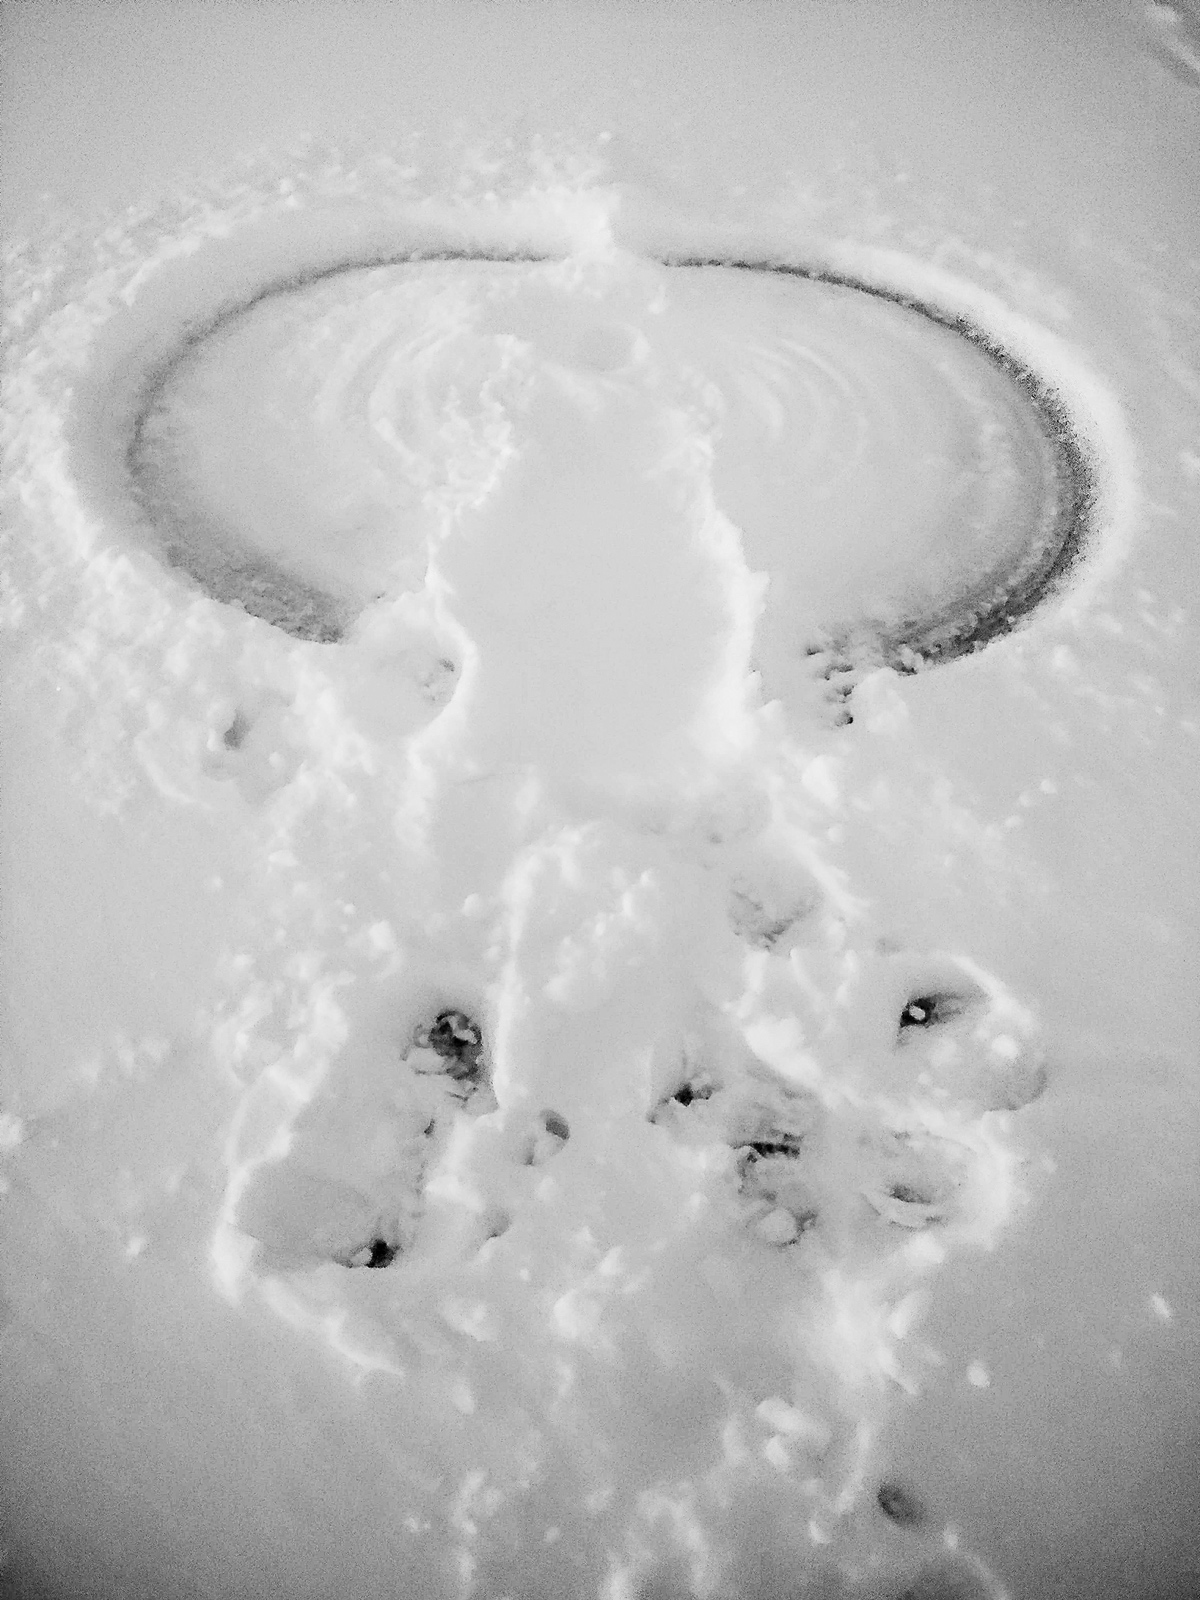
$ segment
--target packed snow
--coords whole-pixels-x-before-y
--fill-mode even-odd
[[[597,163],[465,164],[454,195],[408,162],[345,162],[322,152],[273,161],[77,239],[64,231],[11,252],[6,417],[5,1052],[0,1111],[5,1389],[0,1570],[18,1595],[569,1598],[1074,1595],[1075,1571],[1021,1566],[1025,1501],[1047,1502],[1067,1556],[1106,1517],[1122,1560],[1140,1526],[1156,1570],[1112,1567],[1114,1596],[1182,1595],[1195,1439],[1153,1397],[1187,1391],[1197,1348],[1194,984],[1167,1020],[1164,990],[1194,959],[1196,690],[1192,599],[1133,569],[1154,518],[1197,519],[1200,457],[1154,430],[1146,393],[1061,306],[1054,285],[963,244],[892,237],[856,194],[729,221],[654,209]],[[1200,419],[1200,376],[1177,354],[1176,390]],[[1142,1489],[1093,1481],[1118,1451]]]

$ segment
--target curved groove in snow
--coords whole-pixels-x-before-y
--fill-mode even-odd
[[[1090,532],[1089,518],[1098,496],[1095,474],[1085,446],[1055,388],[978,323],[906,293],[826,269],[757,260],[677,258],[670,265],[711,265],[737,271],[777,274],[854,291],[898,307],[966,341],[1014,386],[1037,423],[1052,457],[1053,487],[1044,519],[1029,530],[1030,537],[1011,554],[1007,563],[930,610],[876,628],[874,638],[850,635],[834,640],[834,647],[870,656],[877,651],[886,664],[900,671],[912,671],[918,663],[936,664],[973,652],[1006,633],[1057,591],[1085,552]]]
[[[902,671],[967,655],[1007,632],[1061,588],[1088,544],[1098,485],[1089,453],[1057,389],[979,323],[913,295],[834,270],[765,259],[663,253],[651,258],[629,257],[630,273],[652,270],[674,286],[718,274],[744,286],[793,285],[852,300],[855,316],[878,313],[892,319],[882,340],[866,319],[856,360],[869,360],[871,343],[916,338],[919,357],[949,385],[994,385],[983,397],[971,464],[951,461],[940,438],[932,443],[925,480],[943,488],[972,479],[968,494],[988,494],[990,437],[999,435],[1000,474],[1017,487],[999,489],[995,508],[965,506],[975,522],[974,543],[946,578],[895,588],[872,608],[869,584],[849,571],[860,592],[839,607],[807,568],[792,575],[792,593],[811,590],[815,607],[783,620],[789,648],[826,651],[842,669],[886,664]],[[236,417],[217,426],[201,491],[187,457],[194,452],[195,431],[179,425],[179,410],[208,411],[206,428],[225,401],[205,392],[207,359],[231,341],[247,340],[253,356],[256,314],[265,307],[272,316],[292,296],[313,294],[329,283],[366,284],[373,274],[437,267],[552,270],[567,264],[550,253],[476,249],[419,249],[335,264],[273,281],[189,331],[186,342],[162,360],[142,387],[125,458],[134,493],[155,532],[160,555],[219,601],[234,604],[304,640],[339,642],[371,599],[420,580],[416,570],[401,576],[380,556],[380,541],[395,537],[394,463],[406,451],[402,428],[372,416],[373,449],[389,428],[392,483],[385,473],[354,514],[370,525],[352,529],[352,544],[322,555],[310,530],[308,565],[290,547],[286,495],[272,497],[271,483],[252,485],[237,499],[238,451],[248,451],[243,488],[256,469],[254,427],[238,431]],[[794,345],[794,370],[783,375],[784,394],[750,399],[767,434],[811,422],[819,434],[846,391],[847,422],[857,424],[867,403],[880,408],[884,423],[912,428],[904,386],[885,368],[878,393],[870,370],[840,372],[835,339],[832,358],[823,359],[818,342],[812,349]],[[809,507],[845,494],[849,468],[845,460],[828,481],[805,487]],[[742,519],[746,561],[776,576],[769,545],[756,549],[754,531]],[[809,542],[840,566],[848,535],[835,531]],[[268,499],[281,522],[272,537],[257,537],[253,523]],[[941,550],[902,549],[914,569],[922,560],[942,562],[949,547],[944,536]],[[887,497],[885,483],[863,501],[862,518],[878,517]],[[414,506],[430,494],[421,463],[409,474]],[[311,439],[297,436],[291,465],[302,478]],[[598,351],[589,366],[620,365],[620,352]],[[496,373],[467,369],[464,386],[488,383]],[[284,418],[269,446],[284,444],[295,419]],[[926,512],[928,489],[910,510],[914,528]],[[808,388],[812,415],[790,416]],[[227,503],[211,504],[213,484],[220,483]],[[988,420],[987,411],[1006,407],[1008,419]],[[237,386],[241,381],[236,354],[230,370]],[[1025,467],[1036,482],[1016,483]],[[954,507],[933,507],[939,515],[955,515]],[[749,464],[741,471],[744,483],[754,475]],[[729,398],[725,392],[715,402],[718,412]],[[512,405],[512,385],[500,403]],[[467,444],[479,445],[478,428]]]

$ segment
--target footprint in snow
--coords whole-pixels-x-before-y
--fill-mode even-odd
[[[261,1264],[269,1270],[301,1270],[332,1262],[348,1268],[384,1269],[412,1248],[424,1207],[424,1191],[457,1118],[493,1108],[483,1030],[464,1012],[447,1008],[415,1031],[411,1045],[373,1095],[337,1073],[302,1111],[292,1128],[287,1152],[280,1160],[261,1164],[238,1202],[236,1225],[258,1242]]]
[[[892,995],[892,1013],[897,1014],[892,1042],[895,1060],[903,1075],[940,1101],[960,1103],[978,1112],[1021,1109],[1041,1095],[1048,1080],[1032,1017],[998,984],[964,961],[929,963],[927,971],[909,975],[902,971],[895,976],[900,988]]]
[[[695,1061],[650,1118],[684,1145],[729,1148],[729,1182],[739,1220],[757,1240],[780,1249],[803,1244],[812,1236],[838,1255],[856,1239],[875,1248],[908,1232],[942,1229],[967,1216],[977,1158],[970,1140],[953,1134],[955,1119],[1021,1108],[1041,1093],[1046,1081],[1031,1017],[999,985],[965,961],[890,959],[868,968],[860,1025],[851,1040],[846,1082],[857,1083],[861,1092],[827,1098],[782,1078],[754,1057],[742,1067],[728,1061],[711,1072]]]

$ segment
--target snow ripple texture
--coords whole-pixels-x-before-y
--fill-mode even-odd
[[[301,637],[336,641],[369,604],[421,582],[438,527],[466,503],[490,508],[535,474],[551,507],[550,459],[616,486],[613,451],[641,486],[674,472],[673,513],[699,527],[714,511],[734,524],[750,569],[771,574],[756,656],[769,699],[818,641],[896,666],[972,648],[1013,623],[1079,552],[1089,493],[1086,463],[1050,390],[976,327],[832,274],[746,263],[651,262],[615,254],[602,265],[447,259],[319,272],[314,281],[265,290],[191,338],[143,393],[128,459],[138,498],[165,557],[219,599],[234,602]],[[621,425],[640,438],[642,460],[617,436],[605,450],[605,431]],[[670,527],[663,491],[645,510],[656,528]],[[561,539],[567,560],[583,563],[584,537]],[[665,609],[669,574],[647,571]]]

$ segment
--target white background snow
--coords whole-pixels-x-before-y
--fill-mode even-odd
[[[1200,739],[1200,24],[1191,5],[1039,4],[9,5],[3,19],[7,316],[0,1066],[0,1591],[22,1596],[703,1596],[997,1594],[1175,1600],[1200,1586],[1198,743]],[[959,437],[934,380],[886,356],[887,316],[819,339],[810,300],[764,310],[777,286],[690,286],[649,258],[668,252],[825,262],[978,319],[1058,387],[1098,462],[1096,537],[1072,584],[1017,632],[965,661],[859,682],[844,726],[787,638],[876,581],[884,604],[966,564],[937,490]],[[358,615],[343,645],[307,644],[208,598],[160,563],[122,465],[140,385],[206,316],[291,273],[398,252],[413,240],[566,258],[543,267],[396,270],[307,289],[163,399],[185,466],[154,491],[223,525],[240,520]],[[481,1019],[490,1082],[468,1093],[412,1035],[446,1005]],[[896,1032],[907,1001],[934,989],[964,997],[936,1041]],[[400,1253],[385,1271],[343,1264],[385,1225]],[[803,1153],[748,1167],[734,1152],[770,1135]],[[770,521],[792,492],[809,529],[806,549]],[[986,531],[1024,502],[979,488]],[[837,442],[856,426],[866,454],[848,475]]]

